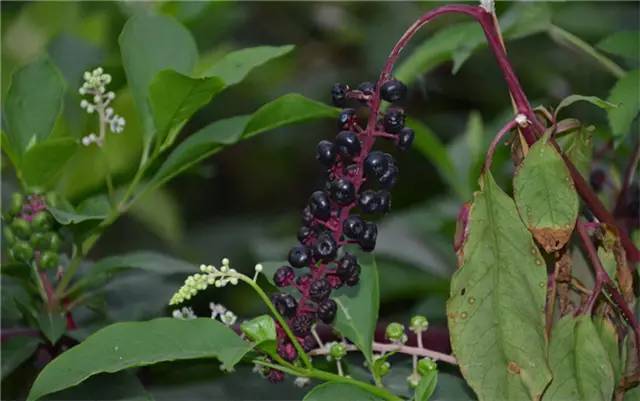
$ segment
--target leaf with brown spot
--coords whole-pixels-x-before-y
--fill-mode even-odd
[[[567,243],[575,226],[579,209],[578,196],[569,172],[560,154],[548,140],[548,133],[533,145],[514,176],[514,196],[517,208],[522,219],[534,236],[537,242],[549,253],[560,249]]]

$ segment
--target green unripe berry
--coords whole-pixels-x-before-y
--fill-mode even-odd
[[[28,263],[32,260],[34,251],[33,249],[27,242],[22,240],[18,240],[12,247],[14,258],[16,260]]]
[[[29,222],[21,218],[17,218],[11,223],[11,227],[13,231],[19,238],[26,239],[30,238],[31,231],[31,227]]]
[[[51,222],[49,214],[45,211],[41,211],[33,217],[31,223],[34,229],[38,231],[48,231],[51,227]]]
[[[10,213],[14,214],[14,215],[19,213],[22,209],[24,201],[24,198],[22,194],[18,192],[11,194],[10,206],[10,210],[9,208]]]
[[[422,375],[425,376],[430,373],[436,370],[437,369],[437,365],[435,361],[429,358],[424,358],[419,360],[417,368],[418,372]]]
[[[418,385],[420,381],[421,377],[416,371],[416,373],[413,373],[407,377],[407,381],[410,388],[415,389]]]
[[[385,332],[385,335],[388,340],[396,342],[402,342],[405,337],[405,329],[403,325],[397,322],[393,322],[388,325]]]
[[[346,354],[346,347],[341,343],[335,343],[331,345],[330,350],[330,355],[333,359],[338,360],[342,359]]]
[[[42,256],[40,260],[40,266],[45,269],[52,269],[57,267],[59,263],[59,255],[56,253],[51,251],[47,251],[42,254]]]
[[[60,236],[54,232],[51,232],[47,234],[47,238],[45,247],[53,251],[58,252],[62,244],[62,240]]]
[[[7,244],[11,245],[15,243],[16,239],[16,237],[10,227],[6,226],[5,226],[3,230],[3,235],[5,240]]]
[[[386,375],[390,372],[391,367],[390,363],[383,358],[379,358],[375,360],[374,360],[373,364],[374,370],[377,374],[378,376],[382,377]]]
[[[429,323],[426,317],[421,315],[416,315],[411,318],[410,325],[410,329],[416,333],[426,331],[428,328]]]
[[[31,235],[30,239],[30,243],[33,247],[38,249],[42,249],[46,248],[47,244],[47,235],[43,233],[36,232]]]

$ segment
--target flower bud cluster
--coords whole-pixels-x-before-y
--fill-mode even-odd
[[[88,146],[94,143],[99,146],[103,146],[106,135],[106,126],[108,126],[110,131],[115,134],[121,133],[124,129],[126,123],[125,119],[114,112],[113,108],[108,106],[115,98],[115,93],[112,91],[107,91],[107,85],[111,82],[112,76],[105,73],[100,66],[92,71],[88,71],[84,73],[84,82],[79,90],[79,94],[83,96],[89,96],[91,100],[82,99],[80,103],[80,107],[90,114],[96,112],[100,120],[100,130],[99,134],[91,133],[83,137],[81,141],[83,145]]]
[[[212,285],[219,288],[224,287],[229,284],[233,285],[237,285],[239,281],[237,271],[229,266],[230,262],[226,257],[222,261],[222,265],[219,269],[212,265],[201,265],[200,268],[201,273],[197,273],[188,277],[181,288],[171,297],[169,305],[177,305],[195,296],[198,292],[206,289]]]

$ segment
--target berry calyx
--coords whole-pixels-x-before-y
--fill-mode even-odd
[[[403,127],[398,134],[397,145],[398,149],[402,151],[408,151],[413,143],[415,137],[415,133],[412,129],[408,127]]]
[[[380,90],[380,94],[382,98],[386,101],[391,102],[396,102],[402,100],[406,96],[407,88],[401,81],[395,79],[391,79],[386,81],[381,85]]]
[[[365,228],[365,222],[357,215],[351,215],[344,221],[343,226],[343,233],[349,238],[357,240],[361,238]]]
[[[325,323],[328,324],[332,323],[335,317],[337,309],[337,305],[335,301],[331,299],[327,299],[319,304],[317,312],[320,320]]]
[[[398,133],[404,126],[405,122],[405,118],[404,111],[398,108],[391,108],[384,114],[383,121],[383,126],[386,132],[394,134]]]
[[[295,279],[295,274],[293,269],[289,266],[283,266],[278,268],[274,274],[273,278],[274,284],[278,287],[286,287],[293,283]]]
[[[331,215],[331,208],[329,198],[324,191],[315,191],[311,196],[309,200],[309,208],[312,215],[316,218],[320,220],[324,221],[328,220]]]
[[[341,131],[337,136],[335,141],[335,145],[337,149],[338,154],[347,159],[355,157],[359,155],[361,151],[361,144],[358,138],[356,133],[352,131]]]
[[[309,265],[311,261],[311,253],[308,247],[302,245],[298,245],[293,247],[290,251],[288,256],[288,260],[290,265],[296,268],[300,268]]]

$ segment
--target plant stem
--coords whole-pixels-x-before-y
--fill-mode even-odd
[[[435,351],[422,347],[414,347],[403,345],[389,344],[385,343],[373,342],[372,347],[374,351],[381,352],[396,352],[408,355],[412,355],[424,357],[428,357],[435,360],[439,360],[453,365],[457,365],[457,362],[454,356]],[[313,356],[318,355],[327,355],[330,350],[326,347],[313,350],[309,354]],[[355,351],[360,351],[357,347],[351,344],[345,344],[346,350],[350,352]]]
[[[498,145],[505,135],[518,126],[518,125],[515,117],[507,123],[496,135],[489,146],[485,160],[483,171],[485,173],[489,173],[493,159],[494,154]]]
[[[640,140],[638,140],[634,149],[631,159],[625,169],[623,181],[621,185],[620,191],[617,198],[616,203],[614,210],[614,216],[618,216],[624,211],[627,198],[628,191],[633,181],[638,165],[640,161]]]

